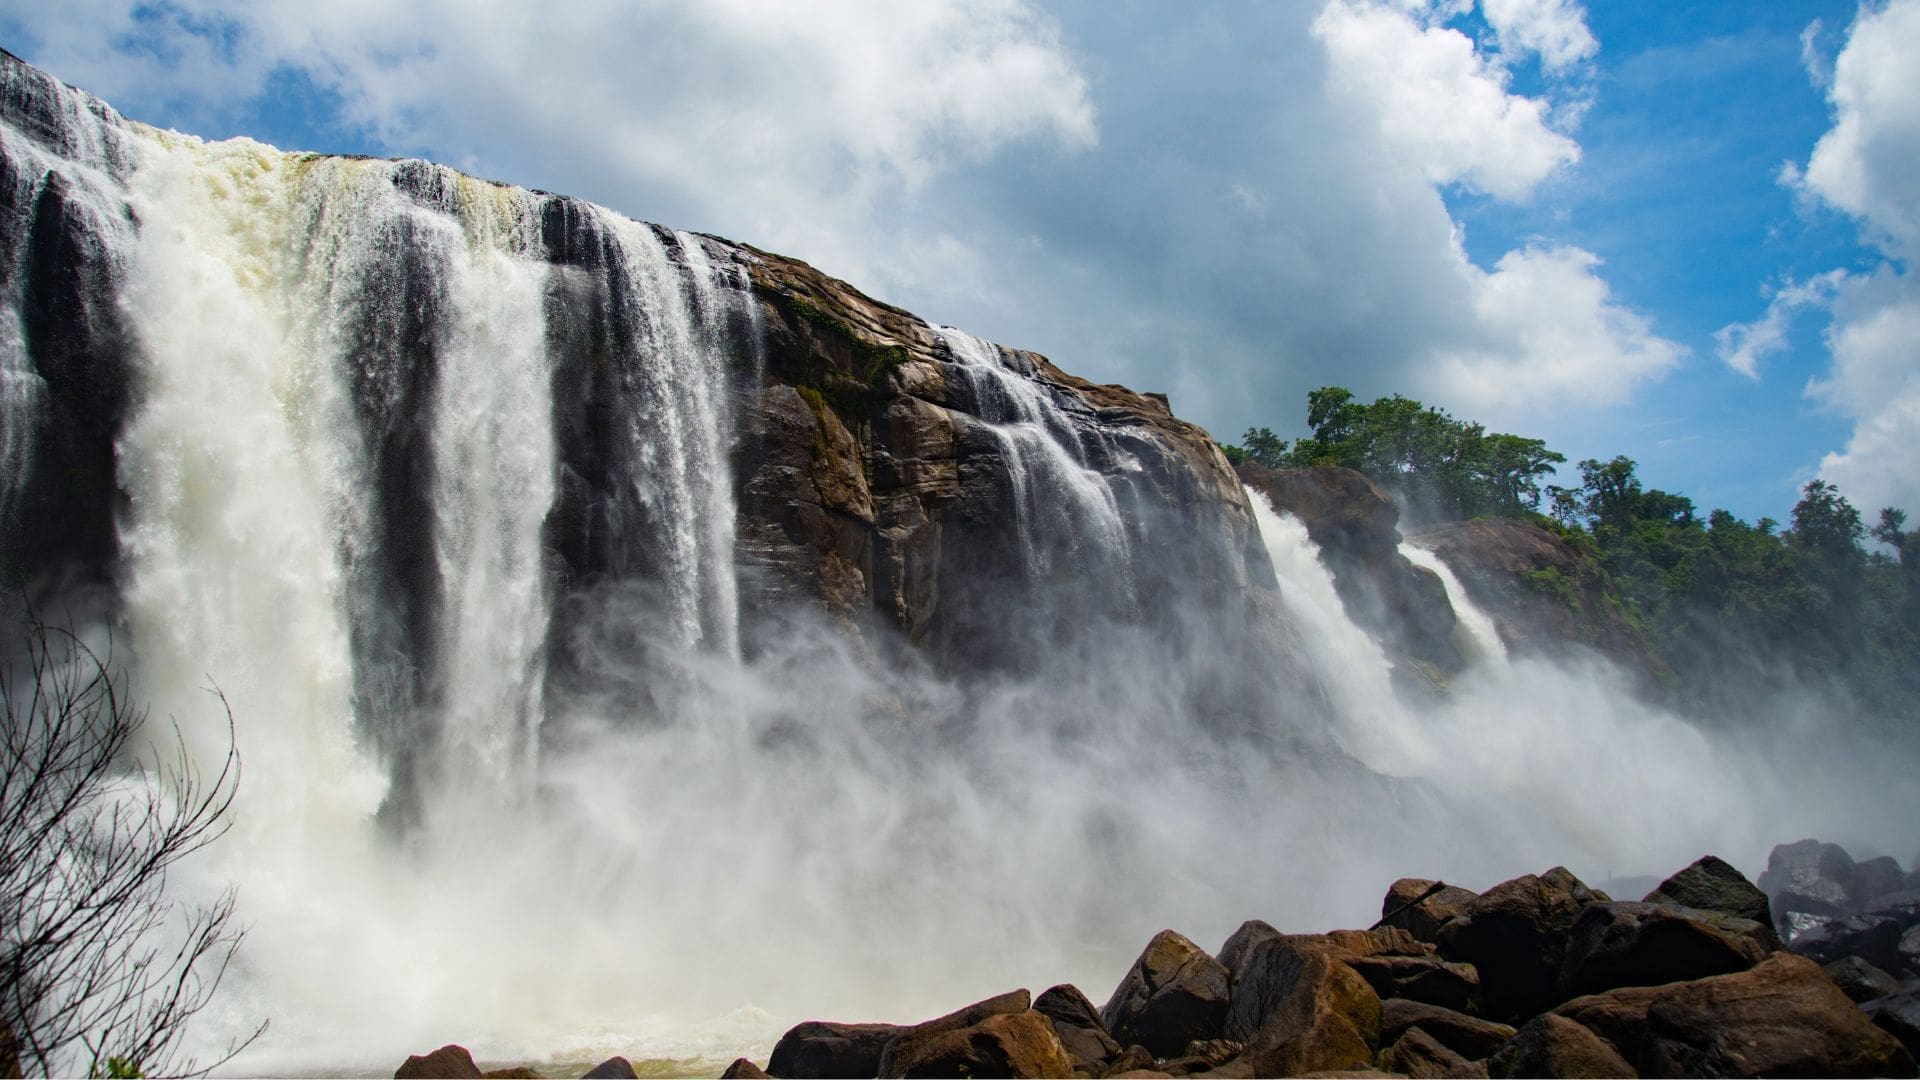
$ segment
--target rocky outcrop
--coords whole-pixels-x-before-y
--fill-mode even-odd
[[[1490,617],[1508,650],[1516,655],[1554,653],[1583,649],[1597,652],[1650,687],[1668,685],[1673,675],[1652,651],[1646,637],[1628,618],[1610,592],[1606,575],[1597,560],[1571,541],[1540,525],[1513,519],[1480,519],[1424,527],[1413,533],[1413,541],[1433,551],[1453,571],[1475,605]]]
[[[1419,666],[1429,677],[1443,679],[1462,670],[1466,661],[1453,641],[1457,620],[1438,575],[1414,564],[1400,553],[1399,511],[1386,491],[1359,471],[1336,466],[1275,470],[1243,462],[1234,468],[1245,486],[1264,495],[1276,511],[1299,518],[1318,547],[1350,616],[1367,628],[1396,655]]]
[[[1246,586],[1271,579],[1240,483],[1206,432],[1173,416],[1164,398],[1072,377],[1040,356],[940,331],[798,261],[738,246],[758,306],[760,377],[739,392],[742,433],[734,451],[741,545],[749,587],[766,594],[801,590],[852,625],[873,616],[942,657],[1013,666],[1036,653],[1019,619],[1008,619],[1008,595],[1047,602],[1031,621],[1048,630],[1111,618],[1137,620],[1174,602],[1242,606]],[[1106,485],[1113,521],[1066,520],[1104,511],[1061,506],[1063,491],[1028,492],[1037,456],[1065,455]],[[1053,590],[1031,576],[1050,566],[1068,567],[1100,589]],[[1018,438],[1002,429],[1037,409]],[[1035,439],[1052,439],[1058,450],[1041,452]]]
[[[426,1054],[409,1056],[394,1074],[396,1080],[461,1080],[465,1078],[480,1079],[483,1075],[466,1048],[456,1044],[448,1044]]]
[[[1735,913],[1656,900],[1615,902],[1559,867],[1502,883],[1481,894],[1408,878],[1395,883],[1383,907],[1402,914],[1443,896],[1429,916],[1450,910],[1428,943],[1400,926],[1288,935],[1257,919],[1239,926],[1214,957],[1171,929],[1153,937],[1099,1013],[1073,985],[1055,985],[1036,999],[1017,989],[913,1026],[804,1021],[781,1037],[764,1073],[774,1076],[1071,1076],[1097,1080],[1135,1076],[1360,1076],[1477,1077],[1915,1075],[1911,1045],[1920,1034],[1920,995],[1908,990],[1857,1000],[1813,960],[1780,950],[1764,925]],[[1725,862],[1709,856],[1667,879],[1652,895],[1676,892],[1743,911],[1753,911],[1753,885]],[[1836,969],[1863,988],[1887,988],[1884,972],[1857,979],[1858,961]],[[726,1069],[727,1078],[762,1075],[752,1061],[740,1058]],[[438,1053],[456,1067],[472,1063],[451,1046]]]

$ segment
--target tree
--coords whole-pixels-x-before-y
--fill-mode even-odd
[[[1238,449],[1244,459],[1268,468],[1281,468],[1285,463],[1287,442],[1266,427],[1250,428],[1244,433],[1242,445]]]
[[[126,674],[114,666],[110,643],[103,658],[72,634],[30,619],[21,665],[0,671],[0,964],[0,1041],[10,1039],[24,1071],[55,1074],[86,1069],[90,1075],[177,1075],[196,1071],[195,1062],[178,1058],[186,1022],[209,1002],[242,936],[233,925],[233,892],[202,908],[181,905],[166,892],[168,870],[224,835],[240,772],[229,710],[227,756],[210,779],[195,766],[176,727],[170,750],[142,743],[146,711],[130,702]],[[253,1039],[231,1046],[224,1062]]]

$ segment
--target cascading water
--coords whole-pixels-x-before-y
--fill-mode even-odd
[[[1474,604],[1452,570],[1434,552],[1403,541],[1398,547],[1398,552],[1416,566],[1432,571],[1443,583],[1449,603],[1458,620],[1456,637],[1463,656],[1485,665],[1504,667],[1508,661],[1507,650],[1492,619]]]
[[[1030,374],[1011,368],[1012,358],[997,346],[952,327],[937,327],[936,331],[957,362],[951,371],[998,442],[1009,473],[1016,529],[1028,580],[1037,582],[1070,565],[1092,568],[1129,598],[1133,587],[1130,534],[1109,476],[1090,465],[1086,434]],[[1066,551],[1055,551],[1064,538]]]
[[[558,197],[486,183],[432,165],[291,155],[245,140],[211,144],[126,123],[91,99],[8,61],[1,90],[3,328],[6,555],[40,558],[75,536],[104,548],[141,695],[207,753],[225,747],[209,680],[231,701],[245,771],[234,831],[171,885],[190,899],[236,884],[250,937],[195,1038],[207,1048],[273,1019],[240,1071],[389,1068],[406,1054],[458,1039],[486,1058],[586,1064],[612,1053],[677,1058],[686,1072],[766,1050],[785,1023],[810,1015],[913,1021],[1010,987],[1073,980],[1099,1000],[1155,929],[1173,924],[1209,946],[1250,916],[1300,930],[1363,922],[1394,877],[1422,873],[1478,885],[1562,861],[1587,874],[1673,869],[1708,849],[1748,860],[1791,830],[1847,820],[1850,803],[1806,775],[1782,780],[1762,750],[1717,742],[1613,685],[1607,672],[1499,656],[1450,575],[1424,552],[1485,652],[1442,701],[1403,702],[1384,651],[1347,617],[1303,527],[1253,503],[1291,636],[1334,706],[1328,719],[1258,634],[1272,610],[1261,551],[1246,553],[1178,457],[1035,372],[1025,358],[954,330],[937,330],[958,460],[986,494],[940,527],[1014,556],[970,579],[966,551],[944,550],[943,611],[972,602],[981,632],[1018,634],[1026,663],[967,677],[878,664],[811,609],[779,613],[787,630],[743,650],[731,455],[769,364],[748,252]],[[41,324],[39,261],[78,266],[58,334]],[[1792,815],[1748,794],[1777,790],[1798,801]]]

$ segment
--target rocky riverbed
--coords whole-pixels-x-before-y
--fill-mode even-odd
[[[1287,935],[1258,920],[1246,922],[1213,954],[1172,929],[1156,934],[1101,1007],[1073,985],[1007,992],[916,1025],[807,1020],[786,1032],[764,1065],[742,1058],[725,1070],[724,1078],[1074,1076],[1083,1078],[1313,1076],[1505,1077],[1674,1076],[1914,1076],[1920,1048],[1920,866],[1904,871],[1891,856],[1857,861],[1839,845],[1809,839],[1775,848],[1757,885],[1711,854],[1676,872],[1640,900],[1615,899],[1559,867],[1509,880],[1480,894],[1439,881],[1401,879],[1386,892],[1380,920],[1368,929]],[[482,1072],[464,1048],[451,1045],[407,1059],[395,1077],[520,1077],[537,1075],[526,1067]],[[584,1074],[588,1077],[634,1077],[633,1064],[616,1056]]]

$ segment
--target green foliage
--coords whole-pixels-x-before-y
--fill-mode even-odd
[[[1256,434],[1263,436],[1262,450],[1272,455],[1275,467],[1306,467],[1329,464],[1354,468],[1401,492],[1415,515],[1447,520],[1486,515],[1525,516],[1538,510],[1542,495],[1541,480],[1566,458],[1548,449],[1542,440],[1486,431],[1482,425],[1456,420],[1444,411],[1396,394],[1362,405],[1343,387],[1323,387],[1309,392],[1307,418],[1312,435],[1287,446],[1265,428],[1250,429],[1246,436],[1250,457]]]

